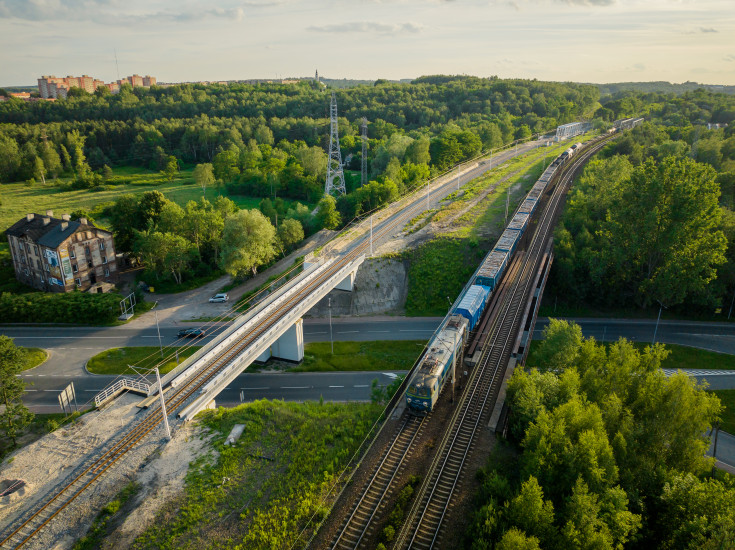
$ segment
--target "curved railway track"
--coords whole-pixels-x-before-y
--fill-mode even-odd
[[[507,279],[514,282],[503,294],[489,332],[493,345],[487,346],[477,367],[473,371],[466,390],[454,413],[436,454],[394,548],[433,548],[453,493],[459,481],[462,468],[471,449],[478,427],[487,421],[489,404],[497,394],[504,370],[503,358],[510,354],[510,348],[515,342],[513,329],[522,315],[524,299],[534,279],[535,269],[546,247],[547,237],[552,230],[558,208],[574,170],[600,149],[608,140],[603,138],[589,148],[558,177],[556,187],[526,251],[518,251],[506,275]],[[410,446],[419,430],[407,421],[412,416],[404,412],[404,420],[380,460],[330,545],[335,550],[357,549],[367,544],[366,538],[372,522],[387,503],[386,495],[392,490],[392,485],[410,451]],[[412,531],[407,528],[414,521],[418,527]]]
[[[546,248],[559,208],[568,186],[577,170],[606,143],[607,139],[603,138],[586,150],[560,175],[551,197],[531,241],[528,246],[511,292],[506,298],[490,332],[492,345],[485,346],[482,357],[452,418],[410,512],[397,538],[394,549],[406,548],[426,550],[436,548],[444,521],[468,457],[472,450],[479,428],[486,424],[501,383],[506,365],[511,353],[517,327],[523,312],[523,305],[534,280],[534,274]]]
[[[163,417],[159,402],[139,421],[128,430],[107,445],[106,449],[96,456],[92,456],[44,499],[32,509],[15,525],[11,524],[1,536],[0,548],[21,548],[42,530],[68,506],[157,427],[162,423]],[[370,246],[368,236],[364,235],[353,248],[342,256],[300,291],[282,304],[267,318],[260,321],[239,340],[235,342],[183,384],[164,396],[169,418],[179,409],[202,387],[259,337],[279,321],[286,312],[320,286],[342,267],[356,258]],[[373,240],[380,240],[401,225],[406,219],[414,216],[425,208],[424,197],[417,198],[374,231]],[[451,186],[452,182],[448,181],[436,188],[434,192]]]

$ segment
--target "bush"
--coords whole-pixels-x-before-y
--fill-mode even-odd
[[[119,303],[122,297],[116,293],[100,294],[92,294],[77,292],[70,293],[35,293],[19,295],[4,293],[0,294],[0,322],[51,323],[96,324],[112,322],[116,319],[119,313]]]

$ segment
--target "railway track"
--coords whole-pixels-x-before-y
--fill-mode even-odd
[[[568,176],[561,175],[549,204],[526,251],[519,250],[506,275],[511,280],[518,279],[522,284],[505,285],[491,324],[489,341],[495,343],[485,350],[477,368],[473,371],[466,390],[450,422],[450,428],[445,435],[415,502],[425,501],[421,513],[413,508],[393,548],[433,548],[437,535],[431,535],[428,547],[419,536],[410,535],[408,547],[403,543],[410,533],[404,529],[418,514],[426,525],[432,518],[438,531],[467,456],[471,449],[477,429],[486,419],[489,402],[497,395],[502,377],[503,357],[510,354],[509,350],[515,340],[514,328],[522,314],[524,299],[534,279],[535,269],[546,247],[547,238],[554,225],[558,207],[568,184]],[[419,431],[406,419],[414,417],[404,412],[404,420],[370,477],[330,545],[335,550],[357,549],[366,545],[371,524],[386,504],[388,493],[393,489],[392,484],[409,454],[410,443]],[[578,158],[585,161],[607,142],[603,139]]]
[[[478,368],[474,370],[466,391],[450,421],[450,427],[446,432],[404,525],[398,535],[394,549],[406,548],[426,550],[436,548],[446,516],[456,490],[461,482],[463,469],[472,450],[479,430],[487,421],[498,392],[512,348],[525,301],[531,288],[538,265],[548,244],[548,240],[555,224],[561,202],[576,171],[607,142],[603,138],[578,157],[560,177],[529,245],[511,292],[501,306],[501,312],[496,318],[488,340],[493,345],[485,346]]]
[[[350,514],[332,543],[332,548],[339,549],[348,549],[358,547],[364,539],[375,516],[382,508],[391,487],[411,449],[425,421],[430,415],[421,417],[405,414],[401,425],[381,458],[377,467],[363,489]]]
[[[125,432],[107,444],[106,448],[92,456],[44,499],[27,512],[15,525],[11,524],[0,536],[0,548],[22,548],[55,518],[59,517],[66,508],[106,473],[130,451],[162,423],[163,417],[158,401],[144,417]],[[178,388],[164,394],[168,416],[172,416],[203,386],[212,379],[236,357],[259,337],[279,321],[286,312],[320,286],[342,267],[358,257],[370,246],[368,236],[364,235],[353,248],[342,256],[297,294],[279,306],[268,318],[261,321],[239,340],[235,342]],[[416,196],[413,202],[391,217],[375,231],[373,239],[378,241],[386,237],[407,220],[425,209],[424,198]],[[449,181],[436,188],[434,192],[448,189],[454,185]],[[416,425],[417,432],[421,424]],[[392,456],[385,459],[392,460]]]

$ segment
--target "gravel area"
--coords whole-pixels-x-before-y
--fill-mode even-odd
[[[55,489],[64,486],[71,474],[93,458],[140,415],[146,414],[135,406],[141,397],[125,393],[104,410],[83,415],[70,427],[60,429],[17,451],[7,458],[0,470],[0,479],[22,479],[27,483],[23,489],[2,499],[0,510],[0,529],[3,533],[13,524],[24,517]],[[207,440],[191,437],[193,428],[187,426],[174,433],[173,441],[166,443],[162,427],[151,433],[114,465],[88,489],[70,504],[24,547],[31,550],[68,549],[86,533],[99,511],[116,496],[119,491],[132,481],[151,485],[144,492],[152,497],[152,502],[141,510],[138,517],[145,520],[155,514],[154,505],[166,499],[166,484],[172,481],[171,492],[179,490],[189,462],[207,446]],[[123,533],[133,532],[129,529]]]

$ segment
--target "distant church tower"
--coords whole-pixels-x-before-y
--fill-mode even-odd
[[[315,75],[315,80],[317,83],[320,82],[318,72],[318,70],[316,70]]]

